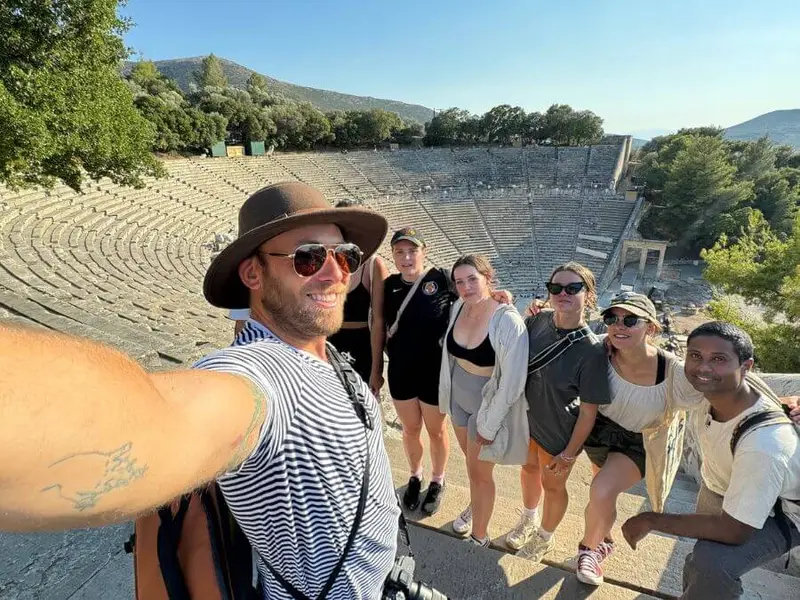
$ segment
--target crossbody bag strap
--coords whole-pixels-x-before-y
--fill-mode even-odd
[[[372,428],[372,422],[362,402],[359,401],[351,384],[348,384],[346,376],[343,372],[343,368],[352,369],[335,349],[328,342],[327,347],[330,363],[354,406],[355,411],[365,426],[364,430],[365,440],[365,467],[356,513],[347,540],[340,557],[316,599],[323,600],[332,588],[354,544],[356,535],[364,514],[370,478],[370,456],[367,430]],[[279,584],[296,600],[311,600],[288,581],[267,561],[262,556],[262,561]]]
[[[528,362],[528,375],[532,374],[540,370],[555,360],[560,356],[570,347],[576,343],[592,334],[591,330],[586,326],[578,330],[571,332],[566,336],[558,340],[541,351]]]
[[[395,334],[398,328],[400,320],[406,308],[430,270],[430,268],[424,271],[417,279],[404,299],[399,308],[394,322],[388,330],[387,335],[388,339],[392,338]]]

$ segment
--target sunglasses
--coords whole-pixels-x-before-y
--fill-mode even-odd
[[[641,321],[646,320],[641,317],[634,315],[627,315],[623,317],[613,314],[606,314],[603,318],[603,322],[608,326],[616,324],[620,322],[627,328],[633,328]]]
[[[582,282],[575,282],[564,285],[551,282],[545,283],[547,291],[552,295],[559,295],[564,290],[569,295],[577,295],[586,285]]]
[[[319,272],[323,267],[329,254],[332,254],[339,268],[344,272],[350,274],[356,271],[361,265],[363,254],[362,250],[355,244],[345,243],[332,246],[316,243],[309,243],[298,246],[292,254],[259,252],[259,254],[276,257],[289,258],[293,259],[293,267],[296,274],[302,277],[310,277]]]

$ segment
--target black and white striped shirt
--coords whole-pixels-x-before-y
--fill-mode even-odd
[[[327,597],[333,599],[379,599],[383,581],[392,567],[396,551],[399,511],[380,425],[368,431],[357,416],[348,395],[330,364],[283,342],[262,325],[250,319],[232,346],[202,358],[194,367],[246,376],[264,391],[268,399],[267,415],[257,447],[236,472],[220,476],[218,482],[231,510],[259,556],[258,568],[266,599],[291,598],[269,572],[262,560],[266,559],[281,575],[309,598],[316,598],[340,557],[355,517],[365,465],[368,439],[371,471],[365,511],[352,549]],[[373,423],[381,423],[378,404],[363,382]]]

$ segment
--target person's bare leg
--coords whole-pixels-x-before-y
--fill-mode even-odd
[[[450,442],[447,432],[447,416],[439,411],[438,406],[434,406],[419,402],[423,420],[429,437],[432,468],[432,481],[441,481],[444,476],[449,456]]]
[[[402,426],[403,444],[411,474],[419,474],[422,470],[422,462],[424,449],[421,437],[423,423],[419,400],[416,398],[406,400],[393,400],[394,406]]]
[[[495,499],[495,484],[493,478],[494,463],[483,461],[478,458],[481,446],[472,440],[468,440],[467,464],[468,468],[473,517],[472,534],[477,540],[483,540],[487,535],[488,526],[493,510]]]
[[[520,477],[523,501],[524,507],[529,510],[537,508],[540,502],[543,493],[541,478],[541,471],[539,461],[539,447],[532,439],[529,444],[528,457],[525,465],[523,465],[520,471]]]
[[[454,425],[453,428],[459,446],[464,454],[466,461],[467,453],[467,427],[459,427]]]
[[[616,504],[619,495],[641,480],[641,473],[635,463],[628,457],[619,453],[613,452],[608,455],[606,462],[593,479],[590,490],[590,498],[585,510],[585,531],[582,544],[590,549],[594,549],[605,539],[610,537],[610,533],[617,516]]]
[[[540,529],[547,533],[552,534],[563,519],[568,507],[569,498],[566,486],[566,482],[571,472],[571,466],[567,472],[556,475],[547,468],[553,457],[544,450],[539,449],[539,463],[542,467],[541,469],[542,487],[544,491],[544,503]]]

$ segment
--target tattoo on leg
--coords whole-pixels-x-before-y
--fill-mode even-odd
[[[248,379],[254,404],[254,409],[251,421],[246,430],[242,435],[238,437],[235,443],[235,452],[225,471],[231,471],[237,468],[241,465],[254,449],[253,446],[258,439],[252,440],[253,433],[259,430],[264,422],[266,412],[267,398],[263,391],[255,384]]]
[[[116,489],[124,488],[134,481],[141,478],[148,469],[147,465],[138,466],[135,458],[131,455],[132,443],[128,442],[122,446],[109,452],[91,451],[69,455],[51,464],[49,468],[53,469],[68,464],[74,468],[79,468],[84,473],[93,471],[97,472],[102,471],[90,487],[82,488],[82,484],[74,485],[55,483],[40,490],[42,493],[54,491],[64,500],[72,504],[76,511],[81,512],[94,508],[105,495]]]

